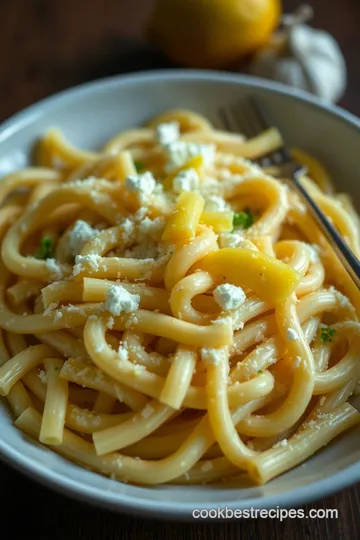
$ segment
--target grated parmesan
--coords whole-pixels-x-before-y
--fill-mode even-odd
[[[139,241],[148,241],[149,237],[154,241],[160,241],[165,225],[165,221],[163,217],[159,217],[152,219],[145,217],[141,222],[139,226]]]
[[[132,220],[128,218],[127,218],[122,222],[121,226],[122,232],[122,237],[125,243],[129,242],[133,233],[134,229],[134,224]]]
[[[125,183],[126,189],[131,193],[135,193],[138,197],[139,201],[142,203],[146,202],[147,198],[152,194],[156,186],[156,182],[151,172],[148,171],[144,173],[136,176],[127,176]]]
[[[288,444],[288,440],[286,439],[282,439],[282,440],[277,442],[277,443],[272,447],[276,449],[277,448],[282,448],[287,446]]]
[[[208,348],[202,348],[201,351],[201,357],[202,361],[206,364],[213,364],[215,365],[220,363],[222,359],[222,349]]]
[[[118,354],[120,362],[121,361],[127,361],[129,357],[127,349],[124,346],[120,345],[118,349]]]
[[[46,372],[44,370],[40,370],[38,374],[38,375],[40,379],[43,384],[46,384],[48,380],[48,376]]]

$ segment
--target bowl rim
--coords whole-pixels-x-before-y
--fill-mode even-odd
[[[160,80],[168,81],[179,80],[221,81],[225,83],[238,84],[248,87],[254,87],[304,102],[316,109],[320,109],[332,116],[336,117],[357,130],[360,130],[360,118],[354,114],[335,104],[297,88],[291,87],[281,83],[246,74],[222,72],[223,71],[174,68],[166,69],[149,70],[111,76],[79,84],[52,94],[26,107],[0,122],[0,143],[15,131],[25,126],[33,121],[44,112],[44,108],[50,108],[57,104],[63,104],[80,95],[86,96],[93,93],[101,92],[104,87],[115,87],[119,85],[123,86]]]
[[[13,115],[0,125],[0,143],[55,107],[64,107],[75,98],[92,94],[101,93],[105,88],[161,81],[205,81],[220,82],[261,89],[302,102],[337,118],[360,133],[360,119],[353,114],[337,106],[298,89],[292,88],[282,84],[247,75],[207,70],[185,69],[160,69],[113,76],[81,84],[49,96]],[[0,457],[3,462],[42,484],[70,497],[112,510],[149,517],[166,519],[191,520],[193,508],[210,509],[219,506],[214,502],[209,503],[201,501],[189,503],[174,503],[169,500],[153,500],[137,494],[131,495],[118,493],[82,483],[75,479],[66,477],[31,459],[0,439]],[[221,505],[233,509],[240,508],[294,508],[330,495],[360,481],[360,463],[355,463],[327,477],[304,486],[261,498],[242,499],[237,502],[222,503]]]

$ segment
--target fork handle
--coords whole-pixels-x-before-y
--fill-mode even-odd
[[[336,254],[348,272],[357,287],[360,288],[360,262],[333,225],[301,184],[300,179],[303,171],[300,170],[293,173],[292,178],[293,181],[291,185],[295,188],[302,198],[306,203],[311,215],[319,226],[322,232],[334,250]]]

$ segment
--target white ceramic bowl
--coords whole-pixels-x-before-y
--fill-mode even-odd
[[[119,131],[143,123],[155,114],[172,107],[191,108],[204,114],[219,127],[217,108],[236,103],[242,97],[251,93],[259,95],[274,117],[289,144],[298,145],[313,152],[329,167],[340,190],[350,192],[356,198],[360,195],[359,172],[360,121],[349,113],[323,103],[306,94],[254,78],[211,72],[173,70],[169,71],[150,72],[108,79],[82,86],[42,101],[7,121],[0,129],[0,176],[27,164],[34,140],[52,126],[59,126],[73,143],[86,148],[95,148]],[[26,437],[13,426],[13,419],[5,404],[0,402],[0,453],[6,462],[46,485],[74,497],[116,510],[157,517],[190,518],[193,508],[215,508],[219,505],[231,508],[246,508],[293,507],[320,498],[360,480],[360,429],[353,430],[335,441],[304,464],[263,486],[242,490],[227,485],[183,487],[169,486],[141,487],[123,484],[88,471],[71,463]]]

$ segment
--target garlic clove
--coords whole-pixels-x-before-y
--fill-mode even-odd
[[[291,58],[282,58],[278,63],[276,69],[276,76],[273,80],[289,85],[289,81],[291,81],[291,86],[309,91],[311,91],[311,86],[301,66]]]
[[[273,36],[269,44],[255,55],[250,65],[249,70],[251,74],[276,81],[311,92],[326,100],[336,102],[342,97],[347,85],[347,70],[346,63],[340,48],[334,38],[328,33],[311,27],[304,23],[312,17],[312,8],[306,5],[301,7],[293,14],[288,15],[283,18],[284,28]]]
[[[338,101],[345,92],[347,84],[347,72],[346,63],[342,53],[335,39],[328,33],[320,30],[316,30],[306,25],[300,25],[292,28],[289,37],[289,45],[294,55],[302,65],[305,77],[308,81],[308,90],[327,100],[334,101]]]

